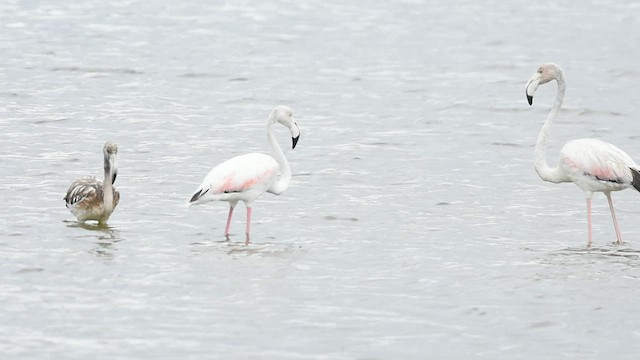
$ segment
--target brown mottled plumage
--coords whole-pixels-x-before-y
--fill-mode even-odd
[[[67,207],[77,218],[79,222],[84,222],[88,220],[96,220],[100,223],[105,223],[108,219],[118,204],[120,197],[119,192],[113,187],[117,174],[117,168],[116,164],[117,156],[117,145],[108,141],[104,146],[104,182],[94,177],[85,177],[75,180],[70,186],[64,199]]]

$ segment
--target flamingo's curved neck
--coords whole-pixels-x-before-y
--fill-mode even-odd
[[[267,125],[267,135],[268,141],[272,148],[274,157],[280,166],[280,176],[272,186],[268,190],[268,192],[278,195],[283,193],[288,187],[292,176],[291,169],[282,149],[277,142],[273,132],[273,125],[275,122],[270,118]]]
[[[113,208],[113,183],[117,172],[115,155],[105,154],[104,161],[104,170],[103,193],[103,202],[105,207]]]
[[[562,104],[566,87],[562,70],[558,69],[557,71],[558,75],[556,78],[557,84],[557,93],[552,107],[538,136],[534,152],[535,156],[535,169],[538,174],[543,180],[555,183],[565,182],[569,181],[563,170],[559,167],[550,168],[546,161],[546,148],[548,132],[552,125]]]

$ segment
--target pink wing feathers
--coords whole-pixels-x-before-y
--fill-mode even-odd
[[[212,169],[203,182],[191,198],[190,203],[202,202],[219,200],[227,194],[239,194],[246,193],[251,190],[259,188],[260,190],[257,195],[266,191],[277,178],[279,167],[278,163],[271,157],[267,155],[258,153],[253,153],[235,157],[224,162]]]
[[[563,165],[570,175],[581,176],[586,175],[600,181],[620,184],[630,186],[634,181],[634,172],[637,173],[638,165],[625,153],[613,145],[596,139],[579,139],[568,142],[563,148],[561,153]]]

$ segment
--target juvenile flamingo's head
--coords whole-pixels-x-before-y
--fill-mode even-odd
[[[118,150],[118,148],[116,144],[111,142],[106,142],[103,149],[105,156],[112,154],[117,154]]]
[[[529,81],[526,87],[526,91],[527,99],[530,105],[532,106],[533,96],[539,85],[544,84],[552,80],[557,79],[562,76],[562,69],[557,65],[553,63],[547,63],[540,65],[536,72]]]
[[[290,130],[292,138],[292,149],[295,149],[297,143],[300,135],[300,129],[293,115],[292,111],[289,107],[282,105],[278,105],[273,111],[270,118],[273,123],[277,122],[285,126]]]

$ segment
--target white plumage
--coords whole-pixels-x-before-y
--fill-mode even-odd
[[[625,153],[613,145],[597,139],[584,138],[570,141],[561,148],[561,164],[570,181],[576,183],[582,190],[595,192],[618,191],[632,186],[633,180],[632,170],[638,168],[637,164]]]
[[[293,116],[291,109],[285,106],[278,106],[272,112],[267,123],[267,137],[273,151],[272,156],[260,153],[251,153],[235,157],[222,163],[211,170],[190,199],[190,204],[198,204],[211,201],[227,201],[230,205],[225,231],[225,236],[229,236],[230,225],[233,211],[238,201],[243,201],[247,209],[246,232],[246,242],[250,243],[250,230],[252,202],[266,192],[278,195],[284,192],[288,187],[291,177],[291,170],[282,150],[275,139],[272,128],[274,124],[279,123],[285,126],[290,130],[293,142],[292,149],[296,146],[300,133],[299,128]]]
[[[563,70],[556,64],[548,63],[540,66],[526,86],[526,94],[530,105],[532,104],[533,96],[539,85],[556,80],[558,85],[556,98],[538,137],[535,149],[535,170],[543,180],[555,183],[568,182],[573,182],[584,191],[587,199],[588,247],[592,245],[591,202],[593,192],[603,192],[608,200],[618,244],[623,243],[611,197],[611,192],[631,188],[640,189],[640,167],[623,151],[611,144],[595,139],[579,139],[570,141],[564,145],[560,152],[559,166],[552,168],[547,165],[545,154],[548,130],[553,123],[562,104],[566,87]]]
[[[242,201],[251,203],[258,197],[268,190],[277,179],[280,170],[280,166],[274,158],[268,155],[260,153],[251,153],[232,158],[220,164],[210,171],[203,181],[201,185],[196,191],[197,197],[190,202],[193,204],[198,204],[210,201]]]

